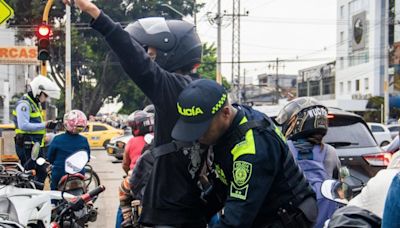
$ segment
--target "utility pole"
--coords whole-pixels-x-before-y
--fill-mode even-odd
[[[66,17],[65,30],[66,28],[65,35],[65,54],[66,52],[65,59],[65,113],[66,113],[72,110],[72,96],[71,89],[72,91],[71,80],[71,7],[68,5],[66,5]]]
[[[276,58],[276,60],[274,64],[270,65],[268,65],[268,68],[272,68],[273,70],[275,67],[275,96],[274,103],[277,104],[278,104],[279,100],[279,77],[279,67],[285,68],[284,67],[286,66],[280,66],[279,63],[283,61],[278,59],[280,58]]]
[[[279,100],[279,89],[278,82],[279,84],[278,76],[279,62],[279,58],[277,58],[276,61],[276,71],[275,86],[276,104],[278,104]]]
[[[383,47],[384,47],[383,51],[384,59],[383,57],[384,63],[384,72],[383,70],[384,81],[384,124],[388,124],[389,114],[389,74],[388,70],[389,66],[389,44],[388,46],[389,38],[389,26],[387,23],[389,20],[389,0],[385,0],[381,2],[383,3],[381,4],[385,4],[383,8],[385,9],[384,12],[384,20],[382,20],[386,23],[383,23],[384,29],[384,41]]]
[[[236,88],[237,90],[237,94],[238,102],[241,103],[240,96],[240,41],[240,18],[243,16],[248,16],[249,12],[247,10],[244,15],[240,13],[241,8],[240,7],[240,0],[233,0],[232,10],[232,14],[226,14],[226,16],[232,16],[232,64],[231,81]]]
[[[221,18],[222,20],[221,11],[221,0],[218,0],[218,10],[216,18],[217,30],[217,57],[216,76],[216,82],[220,84],[222,84],[221,69]]]

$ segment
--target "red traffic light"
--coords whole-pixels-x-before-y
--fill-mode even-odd
[[[36,29],[36,33],[38,40],[38,44],[37,42],[38,48],[38,59],[43,61],[51,59],[50,58],[50,54],[49,49],[50,43],[51,29],[49,25],[45,24],[40,24]]]
[[[37,35],[39,38],[42,37],[49,37],[51,32],[51,30],[50,26],[49,26],[45,24],[42,24],[37,27]]]

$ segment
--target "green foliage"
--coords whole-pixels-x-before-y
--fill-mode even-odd
[[[210,44],[204,43],[203,46],[203,50],[202,63],[198,69],[198,73],[204,78],[210,79],[212,80],[216,80],[216,67],[217,59],[216,52],[217,50],[214,44],[208,45]],[[227,81],[225,77],[222,77],[222,82],[224,86],[226,89],[230,89],[230,85]]]

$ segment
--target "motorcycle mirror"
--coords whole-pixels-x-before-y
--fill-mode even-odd
[[[33,146],[32,145],[31,155],[31,159],[35,161],[38,157],[39,156],[40,148],[41,144],[39,142],[35,142]]]
[[[36,164],[40,166],[41,166],[45,164],[46,162],[46,160],[44,158],[40,157],[38,159],[37,157]]]
[[[74,174],[79,172],[84,168],[86,164],[89,160],[88,153],[87,151],[82,150],[76,152],[67,158],[65,162],[65,172],[69,174]]]
[[[321,193],[325,198],[336,202],[342,204],[347,204],[350,199],[351,201],[352,195],[352,191],[349,185],[343,182],[341,182],[337,180],[326,180],[322,183],[321,188]]]

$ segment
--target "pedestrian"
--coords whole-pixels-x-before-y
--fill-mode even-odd
[[[90,149],[89,144],[86,138],[78,133],[84,131],[87,126],[87,117],[82,111],[78,110],[72,110],[65,114],[63,120],[65,130],[66,129],[65,133],[55,136],[48,150],[47,159],[48,162],[53,165],[52,169],[51,180],[51,190],[58,190],[58,185],[60,180],[65,174],[65,162],[68,157],[79,151],[87,151],[89,159],[90,157]],[[79,172],[84,175],[85,171],[84,169]]]
[[[321,186],[324,181],[330,179],[339,179],[340,161],[335,148],[328,144],[322,142],[328,130],[328,109],[312,97],[301,97],[293,100],[284,106],[275,119],[278,124],[282,126],[282,132],[287,139],[287,143],[296,161],[302,170],[317,196],[318,208],[318,216],[315,228],[322,228],[326,220],[330,218],[338,206],[335,202],[325,198],[321,193]]]
[[[13,110],[13,121],[15,125],[15,130],[16,134],[15,139],[15,148],[20,161],[26,170],[32,169],[36,169],[36,181],[43,183],[47,175],[45,168],[40,166],[36,166],[35,162],[31,158],[31,152],[34,142],[40,143],[42,149],[44,146],[45,140],[46,128],[54,129],[56,125],[54,121],[45,121],[42,114],[42,104],[46,103],[50,98],[59,99],[60,95],[60,90],[55,83],[48,78],[40,75],[39,75],[30,82],[28,93],[24,94],[18,102],[17,102],[15,110]],[[44,151],[41,149],[39,156],[44,157]],[[44,187],[37,184],[37,188],[41,189]]]
[[[206,221],[203,202],[200,198],[201,191],[197,185],[197,178],[206,155],[205,149],[196,144],[186,149],[175,148],[176,143],[172,143],[171,131],[178,118],[178,113],[176,109],[176,101],[179,93],[198,75],[194,74],[201,61],[202,45],[193,25],[187,22],[179,20],[166,20],[162,18],[147,18],[139,20],[127,26],[124,30],[119,23],[116,23],[89,0],[74,0],[75,4],[78,8],[92,17],[91,26],[106,38],[105,39],[118,58],[126,73],[152,102],[155,108],[155,133],[154,144],[161,152],[169,151],[177,153],[168,153],[158,157],[152,169],[151,175],[146,187],[142,203],[143,208],[139,222],[147,226],[196,227],[206,227]],[[69,0],[64,0],[65,4],[69,4]]]
[[[190,83],[180,94],[177,103],[177,107],[180,117],[171,134],[175,139],[183,141],[196,141],[208,145],[212,145],[215,169],[218,179],[214,181],[214,199],[221,198],[223,203],[219,207],[214,205],[216,200],[208,200],[209,208],[215,209],[210,215],[223,208],[223,214],[215,227],[310,227],[315,221],[317,214],[317,207],[315,195],[289,150],[282,133],[267,116],[247,106],[229,104],[227,91],[213,80],[201,79]]]

